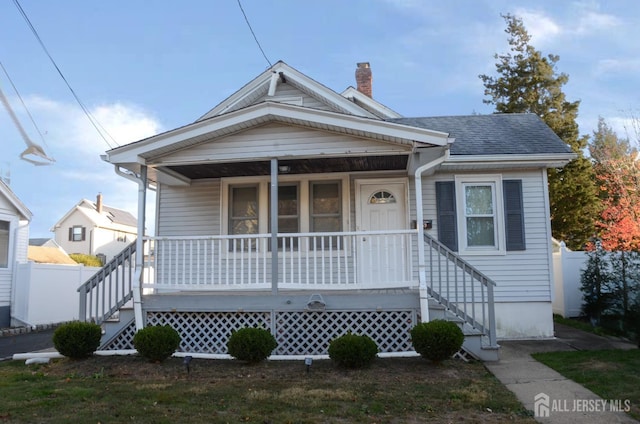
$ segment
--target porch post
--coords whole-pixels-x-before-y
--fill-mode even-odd
[[[422,322],[430,322],[428,303],[429,299],[427,288],[426,275],[426,264],[424,244],[423,212],[422,189],[422,172],[416,171],[415,176],[416,219],[418,234],[417,246],[418,250],[418,264],[419,286],[420,299],[421,319]]]
[[[142,164],[138,182],[138,216],[136,246],[136,259],[134,279],[132,286],[133,295],[134,313],[136,330],[141,330],[144,326],[142,307],[141,291],[144,261],[144,237],[146,209],[147,166]]]
[[[270,208],[271,240],[271,255],[272,257],[271,264],[272,295],[276,295],[278,292],[278,248],[277,244],[278,224],[278,159],[274,157],[271,161],[271,187],[270,196],[271,204]]]
[[[421,321],[426,322],[430,321],[428,304],[429,300],[427,281],[427,275],[426,268],[427,268],[424,245],[425,246],[423,221],[424,223],[422,176],[425,172],[437,166],[443,162],[448,158],[449,151],[447,147],[443,155],[417,168],[414,173],[416,205],[416,215],[418,235],[417,247],[418,251],[418,265]]]

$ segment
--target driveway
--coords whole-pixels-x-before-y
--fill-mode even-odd
[[[32,352],[46,349],[53,348],[52,336],[53,336],[54,329],[45,330],[0,337],[0,360],[9,359],[16,353],[21,353]]]

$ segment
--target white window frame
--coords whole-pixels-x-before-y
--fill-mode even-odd
[[[506,255],[506,247],[503,199],[502,180],[502,175],[456,175],[455,180],[456,202],[458,237],[458,247],[459,253],[469,255]],[[467,229],[465,201],[465,187],[470,186],[488,186],[492,187],[492,192],[494,204],[494,222],[495,246],[467,246]]]
[[[337,181],[341,186],[342,231],[348,231],[350,213],[349,192],[349,175],[342,173],[334,174],[278,175],[278,184],[294,183],[298,184],[299,196],[299,223],[300,233],[311,233],[310,210],[310,192],[311,182],[332,181]],[[235,185],[252,184],[258,184],[258,234],[269,234],[269,201],[270,175],[262,177],[234,177],[222,179],[221,202],[221,227],[223,235],[229,235],[229,201],[230,187]]]
[[[0,220],[9,223],[8,233],[7,250],[7,267],[0,267],[0,270],[11,271],[13,267],[16,239],[15,241],[16,231],[17,225],[18,223],[15,216],[0,214]]]

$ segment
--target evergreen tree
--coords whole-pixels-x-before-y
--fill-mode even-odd
[[[495,105],[496,113],[535,113],[566,143],[571,147],[578,157],[562,169],[549,169],[548,173],[552,226],[552,233],[556,238],[565,242],[570,249],[581,249],[594,234],[594,222],[600,209],[592,166],[588,159],[584,157],[583,152],[589,138],[580,136],[576,120],[578,113],[579,101],[568,102],[562,89],[568,80],[568,75],[556,72],[557,55],[544,56],[530,44],[530,37],[520,18],[509,14],[503,16],[507,24],[506,32],[509,36],[510,53],[495,55],[497,76],[479,75],[485,86],[485,95],[490,96],[483,102]]]

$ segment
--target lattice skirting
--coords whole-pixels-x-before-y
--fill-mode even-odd
[[[393,311],[294,311],[234,312],[230,313],[216,312],[147,312],[147,325],[170,325],[181,334],[181,344],[179,350],[185,352],[222,354],[227,353],[226,344],[232,331],[245,327],[258,327],[269,329],[279,344],[273,354],[280,355],[312,355],[327,354],[329,341],[348,332],[370,336],[377,344],[380,352],[403,352],[413,350],[410,340],[409,330],[419,321],[418,310],[397,310]],[[110,342],[104,349],[131,349],[135,326],[129,324],[120,335]]]

